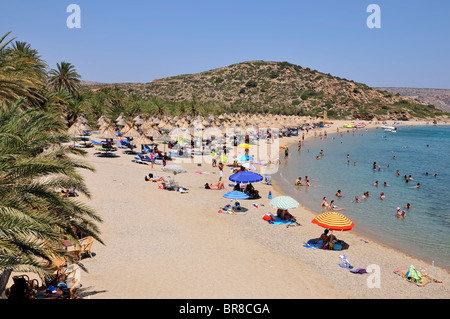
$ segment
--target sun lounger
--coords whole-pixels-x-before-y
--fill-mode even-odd
[[[103,143],[102,142],[98,142],[96,141],[91,139],[90,141],[94,144],[97,145],[102,145]]]
[[[147,165],[149,164],[148,162],[143,160],[138,157],[133,157],[135,158],[131,161],[139,164],[143,164]]]
[[[98,157],[108,157],[112,158],[115,157],[119,157],[119,156],[113,153],[107,152],[103,153],[101,152],[97,152],[93,154]]]

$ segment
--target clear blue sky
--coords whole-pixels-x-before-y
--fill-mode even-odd
[[[66,61],[75,65],[83,80],[105,82],[149,82],[156,78],[204,71],[248,60],[286,61],[326,73],[375,86],[421,87],[450,89],[450,0],[421,1],[415,0],[270,0],[130,0],[126,1],[102,0],[15,0],[1,2],[0,35],[10,31],[18,40],[28,42],[39,51],[50,67],[54,68],[57,62]],[[81,7],[81,29],[69,29],[66,24],[67,6],[73,2]],[[366,24],[367,6],[373,2],[381,7],[381,29],[369,29]]]

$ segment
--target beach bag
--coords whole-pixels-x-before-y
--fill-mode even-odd
[[[421,283],[422,279],[422,276],[420,271],[416,269],[412,264],[404,276],[409,280],[416,283]]]
[[[342,250],[342,245],[339,243],[335,243],[333,247],[333,250],[338,250],[338,251]]]
[[[328,242],[328,248],[329,250],[333,250],[334,244],[333,242]]]
[[[263,216],[263,219],[266,221],[275,221],[275,217],[274,219],[273,215],[269,214],[267,214]]]

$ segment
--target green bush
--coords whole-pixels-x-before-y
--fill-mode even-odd
[[[257,82],[253,80],[250,80],[244,85],[249,88],[257,87]]]

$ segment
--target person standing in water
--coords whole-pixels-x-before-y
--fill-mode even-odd
[[[325,209],[329,207],[330,206],[327,202],[327,201],[326,197],[323,197],[323,200],[321,204],[322,209]]]

